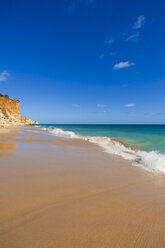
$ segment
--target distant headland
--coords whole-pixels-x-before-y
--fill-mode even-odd
[[[15,126],[31,125],[38,124],[38,122],[36,121],[32,121],[30,118],[21,116],[20,100],[12,99],[6,94],[4,95],[0,93],[0,123],[1,127],[6,126]]]

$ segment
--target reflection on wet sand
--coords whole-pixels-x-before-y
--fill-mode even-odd
[[[20,132],[22,131],[17,128],[0,128],[0,157],[10,156],[14,155],[15,152],[17,147],[17,143],[16,142],[18,134],[22,133]]]
[[[10,156],[14,154],[17,147],[17,144],[7,143],[0,143],[0,157]]]

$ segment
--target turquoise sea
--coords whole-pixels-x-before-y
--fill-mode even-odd
[[[165,154],[165,125],[72,125],[64,124],[66,125],[58,124],[44,124],[39,126],[51,129],[58,128],[59,128],[65,131],[71,131],[79,135],[88,136],[100,136],[105,137],[116,138],[126,143],[131,146],[148,151],[150,151],[155,150]]]
[[[56,136],[60,136],[70,138],[78,138],[87,139],[91,142],[95,143],[104,148],[104,151],[109,153],[118,155],[126,159],[131,160],[139,164],[145,168],[151,170],[153,170],[165,173],[165,125],[97,125],[57,124],[43,124],[38,126],[39,127],[50,132],[52,134]],[[113,140],[114,138],[123,142],[121,145]]]

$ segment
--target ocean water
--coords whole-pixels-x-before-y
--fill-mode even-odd
[[[147,170],[165,173],[165,125],[68,125],[44,124],[38,126],[44,130],[47,130],[54,135],[63,137],[72,138],[79,138],[84,139],[97,144],[102,147],[105,152],[118,155],[124,158],[124,159],[131,160],[133,165],[140,166]]]

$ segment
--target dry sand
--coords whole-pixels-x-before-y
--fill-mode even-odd
[[[34,128],[21,128],[21,130],[17,128],[0,136],[0,227],[0,248],[110,248],[108,247],[121,248],[138,247],[161,248],[165,248],[165,176],[147,172],[140,168],[132,166],[130,162],[126,161],[114,156],[102,152],[101,148],[91,144],[77,140],[68,140],[56,138],[45,133],[41,134],[37,133]]]

